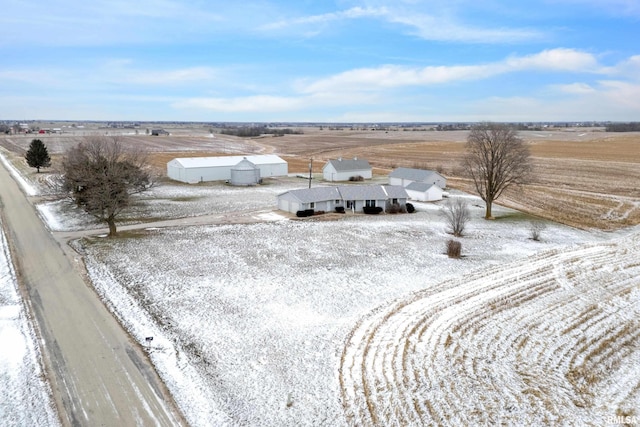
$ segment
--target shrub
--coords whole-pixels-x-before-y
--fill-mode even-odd
[[[401,206],[397,203],[393,203],[389,205],[387,209],[387,213],[394,214],[401,212]]]
[[[460,258],[461,256],[461,242],[451,239],[449,241],[448,239],[446,246],[447,254],[449,258]]]
[[[411,213],[415,212],[415,208],[413,204],[409,203],[406,203],[405,208],[406,206],[406,211],[409,213]]]
[[[342,206],[336,206],[335,209],[336,212],[339,213],[345,213],[345,208]]]
[[[540,241],[542,231],[546,230],[546,225],[543,223],[539,221],[532,221],[530,224],[530,228],[529,228],[531,239],[535,241]]]
[[[306,217],[313,216],[314,214],[314,210],[312,209],[308,209],[304,210],[300,210],[296,212],[296,216],[299,217]],[[320,211],[319,212],[320,214]]]
[[[369,207],[365,206],[364,208],[363,206],[363,212],[366,214],[378,214],[382,212],[384,208],[380,207]]]
[[[353,176],[349,177],[349,181],[364,181],[364,177],[357,175],[358,176]]]

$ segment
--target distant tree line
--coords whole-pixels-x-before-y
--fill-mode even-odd
[[[257,126],[253,127],[227,127],[220,130],[220,133],[226,135],[231,135],[241,137],[255,137],[263,135],[267,135],[282,136],[289,134],[303,134],[302,130],[298,130],[286,128],[271,128],[264,126]]]
[[[628,123],[611,123],[606,125],[606,132],[633,132],[640,131],[640,122],[632,122]]]

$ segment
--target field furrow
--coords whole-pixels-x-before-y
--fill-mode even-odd
[[[461,425],[497,423],[509,425],[539,423],[596,424],[615,414],[638,415],[633,408],[640,408],[640,329],[637,319],[640,312],[640,267],[634,260],[640,246],[640,235],[606,244],[594,244],[538,254],[523,263],[499,267],[449,283],[444,283],[413,294],[386,307],[380,307],[359,322],[347,339],[340,365],[340,383],[347,422],[351,425]]]

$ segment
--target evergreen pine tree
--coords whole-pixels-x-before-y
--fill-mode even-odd
[[[33,139],[30,144],[29,148],[25,156],[26,161],[30,167],[35,167],[38,173],[40,172],[40,168],[45,167],[49,167],[51,164],[51,160],[48,154],[47,148],[43,142],[39,139]]]

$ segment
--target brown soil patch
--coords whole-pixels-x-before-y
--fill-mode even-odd
[[[499,200],[501,204],[549,219],[580,228],[595,228],[610,230],[640,224],[640,134],[589,132],[570,132],[525,133],[521,135],[530,145],[535,176],[531,184],[508,192]],[[315,162],[322,164],[328,159],[357,157],[366,158],[380,175],[400,166],[438,170],[448,178],[450,187],[474,193],[473,184],[463,178],[464,174],[461,164],[465,151],[466,132],[382,132],[325,131],[274,139],[270,142],[275,153],[287,153],[291,172],[304,172],[308,170],[308,159],[313,157]],[[541,141],[539,137],[549,137]]]
[[[521,137],[530,144],[535,173],[535,178],[531,184],[504,194],[499,203],[579,228],[596,228],[608,230],[640,224],[640,133],[606,133],[600,130],[567,129],[538,132],[521,132]],[[311,127],[303,127],[303,134],[245,139],[221,135],[210,136],[202,129],[185,130],[170,136],[125,135],[121,137],[125,144],[148,151],[151,165],[159,175],[166,174],[166,163],[175,157],[191,157],[273,153],[279,155],[289,163],[289,172],[307,174],[312,158],[314,173],[319,174],[328,159],[357,157],[367,159],[374,168],[374,174],[385,175],[392,169],[402,166],[437,170],[448,178],[450,187],[474,193],[471,183],[465,180],[461,162],[465,152],[466,131],[447,132],[400,130],[379,131],[367,130],[323,130]],[[77,135],[43,137],[54,160],[53,170],[59,156],[65,149],[81,140]],[[0,145],[15,153],[23,154],[34,135],[0,137]]]

